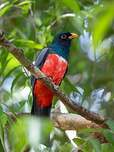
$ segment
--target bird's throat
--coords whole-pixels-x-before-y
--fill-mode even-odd
[[[57,54],[62,57],[66,60],[68,61],[69,55],[69,47],[63,46],[64,45],[59,45],[55,43],[51,45],[50,48],[51,48],[50,53],[54,53]]]

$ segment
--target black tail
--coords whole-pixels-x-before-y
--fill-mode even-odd
[[[38,105],[36,103],[35,99],[33,99],[33,103],[31,113],[33,115],[40,116],[49,117],[50,116],[51,106],[51,105],[47,107],[43,107],[42,109],[42,107],[38,107]]]

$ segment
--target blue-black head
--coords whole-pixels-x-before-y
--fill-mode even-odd
[[[58,54],[64,58],[68,60],[69,52],[69,51],[71,44],[72,39],[76,38],[79,36],[77,34],[68,32],[64,32],[64,33],[57,34],[54,39],[51,45],[49,46],[54,50],[52,51]]]

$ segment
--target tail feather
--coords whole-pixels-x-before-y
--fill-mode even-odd
[[[47,107],[39,107],[36,103],[35,99],[33,97],[33,103],[31,113],[33,115],[40,116],[49,117],[50,116],[51,106],[51,105]]]

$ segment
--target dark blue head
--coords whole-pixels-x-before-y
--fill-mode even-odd
[[[53,50],[54,53],[58,54],[67,60],[68,60],[70,45],[71,47],[71,40],[74,38],[78,37],[78,35],[74,33],[66,32],[58,34],[57,34],[54,39],[51,45],[50,46]]]

